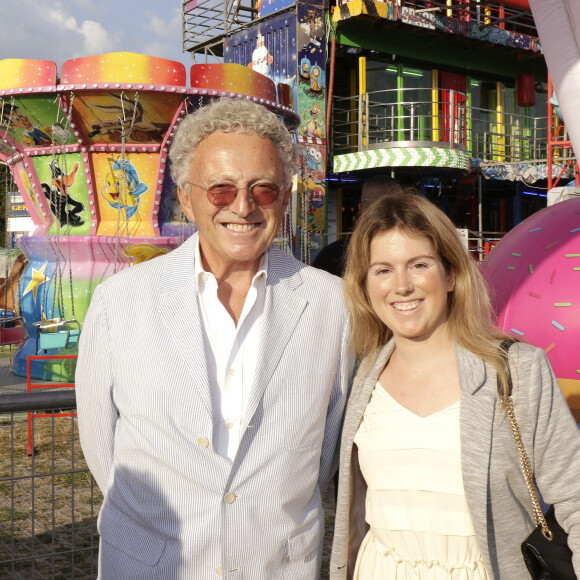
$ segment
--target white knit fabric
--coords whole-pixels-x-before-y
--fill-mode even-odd
[[[358,448],[360,465],[368,487],[366,502],[366,518],[370,528],[359,551],[354,579],[363,580],[383,579],[462,580],[484,580],[488,578],[467,507],[461,469],[459,421],[459,401],[424,418],[414,414],[399,403],[377,382],[355,439]]]

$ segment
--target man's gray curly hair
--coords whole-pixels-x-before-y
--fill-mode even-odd
[[[293,176],[297,171],[297,149],[288,130],[281,119],[274,113],[253,101],[223,97],[199,109],[185,117],[179,126],[169,153],[171,163],[171,176],[178,187],[184,187],[189,178],[191,162],[197,148],[204,138],[217,131],[226,132],[237,132],[262,136],[269,139],[275,146],[284,166],[285,188],[291,185]]]

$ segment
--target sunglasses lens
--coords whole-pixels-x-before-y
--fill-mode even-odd
[[[214,206],[223,207],[230,205],[234,202],[239,189],[234,184],[217,184],[210,187],[206,190],[209,200]],[[278,198],[280,189],[276,184],[270,183],[258,183],[250,186],[250,194],[257,205],[269,205],[274,203]]]
[[[216,184],[207,189],[207,194],[210,202],[214,205],[220,207],[224,207],[233,203],[237,194],[237,187],[231,184]]]
[[[251,194],[255,202],[259,205],[268,205],[272,204],[277,200],[279,193],[279,188],[276,184],[268,183],[258,183],[253,185],[250,189]]]

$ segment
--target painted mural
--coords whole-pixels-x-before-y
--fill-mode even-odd
[[[296,110],[298,99],[297,75],[296,18],[293,14],[284,13],[270,18],[250,28],[234,34],[224,43],[224,58],[225,62],[243,65],[270,78],[277,86],[280,94],[280,85],[286,85],[290,87],[291,100],[287,106]]]
[[[312,232],[326,230],[326,184],[325,180],[326,160],[326,88],[325,68],[326,52],[324,38],[325,31],[324,20],[324,12],[321,8],[299,4],[298,9],[297,43],[298,53],[298,108],[301,122],[298,131],[298,136],[301,160],[299,179],[300,217],[301,226]]]
[[[195,224],[189,223],[178,205],[175,185],[170,176],[168,154],[175,128],[187,113],[217,97],[250,98],[278,113],[291,128],[300,122],[289,104],[292,100],[287,91],[277,91],[276,83],[257,71],[241,65],[193,65],[190,72],[191,86],[187,87],[185,69],[181,63],[129,53],[114,53],[70,60],[63,65],[58,85],[55,63],[11,59],[0,61],[0,158],[10,166],[11,174],[36,227],[32,235],[23,238],[20,244],[24,256],[17,280],[18,300],[13,300],[11,313],[6,304],[0,322],[0,343],[20,345],[13,358],[14,373],[26,376],[26,356],[34,354],[75,354],[83,322],[94,288],[113,273],[169,252],[195,231]],[[73,367],[60,361],[32,367],[31,376],[45,380],[72,380]],[[24,330],[17,342],[11,343],[5,338],[16,327]],[[283,105],[276,93],[283,95]]]

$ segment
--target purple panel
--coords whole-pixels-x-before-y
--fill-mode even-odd
[[[241,64],[266,75],[277,84],[282,83],[290,86],[294,103],[293,107],[296,111],[297,101],[297,80],[296,15],[292,12],[275,16],[253,27],[238,33],[233,34],[224,44],[224,62]]]

